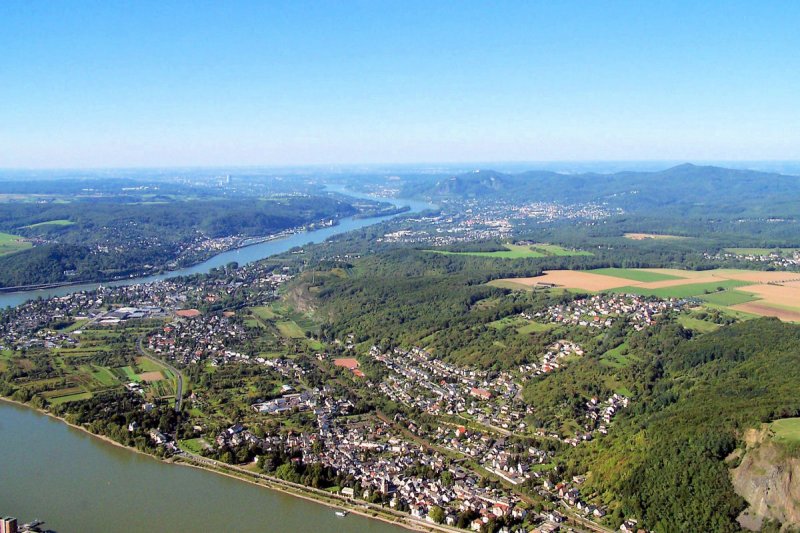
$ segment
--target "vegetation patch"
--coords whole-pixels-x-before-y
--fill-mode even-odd
[[[800,443],[800,418],[786,418],[773,421],[769,426],[773,436],[773,440],[783,443],[796,444]]]
[[[58,219],[54,220],[51,220],[23,226],[23,228],[30,229],[46,226],[67,226],[74,225],[75,222],[65,219]]]
[[[678,321],[684,328],[693,330],[702,333],[706,333],[714,331],[720,327],[720,325],[704,320],[699,319],[686,314],[683,314],[678,317]]]
[[[602,268],[589,271],[594,274],[598,274],[620,278],[641,282],[653,282],[682,279],[679,277],[667,274],[638,269],[618,268]]]
[[[26,249],[31,248],[32,244],[29,242],[24,240],[24,238],[19,236],[0,232],[0,255],[5,255],[14,253]]]
[[[611,289],[611,292],[626,294],[636,294],[646,296],[653,296],[661,298],[682,298],[699,297],[732,288],[748,285],[748,282],[736,280],[718,280],[720,281],[701,283],[694,283],[656,288],[649,288],[633,286],[627,286]]]
[[[737,290],[727,290],[725,291],[717,292],[701,296],[700,299],[706,302],[713,303],[718,305],[727,306],[735,305],[749,302],[758,299],[755,295]]]
[[[280,321],[275,323],[281,335],[287,338],[304,338],[305,334],[303,330],[293,321]]]
[[[431,252],[447,255],[453,255],[472,256],[506,259],[533,258],[539,258],[548,256],[545,252],[534,250],[531,246],[506,244],[504,246],[505,250],[488,252],[453,252],[441,250],[427,250]]]
[[[630,365],[637,360],[637,358],[629,354],[627,343],[623,342],[622,344],[606,352],[601,356],[600,360],[602,365],[612,368],[624,368]]]

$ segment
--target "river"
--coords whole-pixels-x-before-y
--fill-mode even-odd
[[[223,266],[234,261],[242,265],[284,252],[298,246],[322,242],[332,236],[358,229],[391,219],[397,214],[379,217],[365,218],[348,217],[340,220],[338,225],[310,231],[297,233],[290,236],[223,252],[193,266],[156,275],[103,283],[104,286],[116,286],[150,282],[179,276],[210,272],[211,269]],[[61,296],[84,290],[95,290],[101,283],[91,283],[68,285],[53,288],[5,293],[0,294],[0,309],[7,307],[14,307],[31,299]],[[413,214],[436,206],[415,200],[379,198],[400,207],[408,206]],[[342,193],[355,198],[377,199],[373,197],[351,192],[341,188],[328,186],[327,191]]]
[[[228,531],[255,532],[378,533],[399,533],[407,530],[387,523],[351,514],[345,518],[337,518],[329,507],[203,470],[170,464],[112,445],[31,409],[0,401],[0,516],[11,515],[26,523],[38,517],[46,521],[45,527],[61,533],[91,533],[95,532],[138,533],[145,531],[174,532]]]
[[[262,532],[398,533],[405,530],[397,526],[351,514],[345,518],[336,517],[331,508],[207,471],[169,464],[107,443],[33,410],[0,401],[0,515],[12,515],[25,522],[38,518],[46,519],[46,527],[65,533],[165,531],[170,532],[221,531]],[[365,219],[345,218],[337,225],[222,253],[195,266],[165,274],[116,282],[116,285],[148,282],[175,276],[205,272],[233,261],[244,264],[287,251],[296,246],[321,242],[329,237],[391,219],[387,216]],[[93,283],[0,295],[0,307],[14,306],[36,297],[47,297],[96,288],[99,284]],[[405,200],[391,201],[399,206],[408,205],[414,213],[434,207],[425,203]]]

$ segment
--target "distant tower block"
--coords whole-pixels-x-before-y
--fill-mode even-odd
[[[16,518],[9,517],[5,517],[0,520],[0,533],[18,533],[18,527]]]

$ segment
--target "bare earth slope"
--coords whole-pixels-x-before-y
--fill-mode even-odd
[[[750,430],[746,436],[747,448],[739,465],[730,472],[735,491],[751,505],[740,517],[740,524],[748,529],[759,530],[764,519],[777,520],[785,527],[800,525],[800,459],[788,456],[784,447],[772,441],[766,429],[761,431]]]

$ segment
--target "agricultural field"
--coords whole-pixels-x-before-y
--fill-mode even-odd
[[[587,271],[545,271],[542,276],[526,278],[510,278],[491,281],[490,285],[520,290],[548,289],[576,290],[590,292],[610,292],[669,298],[696,298],[712,306],[746,314],[739,316],[774,316],[786,321],[800,321],[800,274],[791,272],[724,269],[701,271],[687,271],[676,269],[636,269],[606,268]]]
[[[706,302],[726,307],[739,304],[750,302],[757,299],[755,295],[738,290],[726,290],[701,296],[700,299]]]
[[[669,286],[662,287],[634,286],[626,286],[615,288],[611,292],[626,294],[636,294],[646,296],[653,296],[661,298],[682,298],[701,297],[704,295],[716,292],[721,292],[725,290],[748,285],[748,282],[736,280],[723,280],[713,282],[676,284]]]
[[[504,244],[505,250],[486,252],[454,252],[439,250],[427,250],[431,252],[447,255],[460,255],[506,259],[535,258],[540,258],[554,256],[588,256],[592,255],[590,252],[578,250],[571,250],[557,245],[549,244],[520,245],[510,244]]]
[[[639,269],[613,268],[603,268],[589,271],[593,274],[597,274],[641,282],[653,282],[683,279],[677,276],[662,273],[649,270]]]
[[[0,255],[6,255],[30,248],[32,247],[31,243],[24,240],[24,238],[19,236],[0,232]]]

